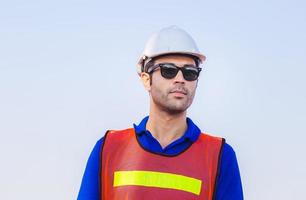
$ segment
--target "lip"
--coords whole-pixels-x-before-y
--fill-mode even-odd
[[[169,93],[176,95],[177,96],[183,96],[187,95],[187,93],[183,91],[173,91]]]
[[[177,93],[188,94],[183,90],[174,90],[170,91],[170,93]]]

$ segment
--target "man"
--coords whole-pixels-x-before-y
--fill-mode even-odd
[[[116,131],[108,131],[104,137],[98,141],[89,158],[79,193],[78,200],[139,199],[180,199],[239,200],[243,199],[242,189],[238,165],[234,151],[222,138],[214,137],[202,132],[186,114],[187,109],[192,103],[196,90],[201,69],[200,64],[204,62],[205,56],[200,53],[193,39],[183,30],[174,26],[163,29],[151,36],[147,43],[143,54],[138,63],[138,73],[145,88],[148,92],[150,97],[150,114],[132,128]]]

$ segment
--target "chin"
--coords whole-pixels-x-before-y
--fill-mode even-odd
[[[189,106],[183,105],[185,106],[170,106],[166,108],[168,109],[166,109],[169,113],[174,114],[176,114],[181,113],[186,111]]]
[[[180,114],[185,112],[187,110],[167,110],[167,114],[168,113],[171,115],[175,115]]]

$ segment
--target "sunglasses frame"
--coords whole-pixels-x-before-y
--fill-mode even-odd
[[[196,66],[191,64],[186,64],[182,67],[180,67],[176,65],[173,63],[159,63],[152,66],[152,67],[148,69],[148,74],[152,74],[156,69],[160,68],[162,77],[166,78],[167,79],[172,79],[178,75],[176,74],[180,71],[182,72],[183,76],[186,81],[193,81],[197,80],[199,76],[202,69],[202,68]],[[168,65],[172,66],[172,67],[177,69],[177,71],[174,76],[169,78],[164,76],[163,77],[162,68],[164,65]],[[192,80],[194,79],[190,80],[186,79],[186,73],[185,75],[187,69],[185,68],[193,68],[197,70],[197,75],[196,79]]]

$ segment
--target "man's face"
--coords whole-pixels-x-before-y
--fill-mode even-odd
[[[169,113],[173,114],[180,113],[186,111],[191,104],[193,100],[195,93],[197,85],[197,80],[193,81],[189,81],[185,80],[183,76],[182,71],[179,71],[175,77],[171,79],[167,79],[163,77],[160,72],[160,68],[157,68],[152,74],[151,79],[152,77],[152,83],[148,89],[150,93],[151,99],[151,106],[155,106],[160,109]],[[154,64],[165,63],[172,63],[178,66],[178,67],[182,67],[187,64],[196,66],[194,59],[186,56],[174,55],[168,55],[159,58],[155,60]]]

